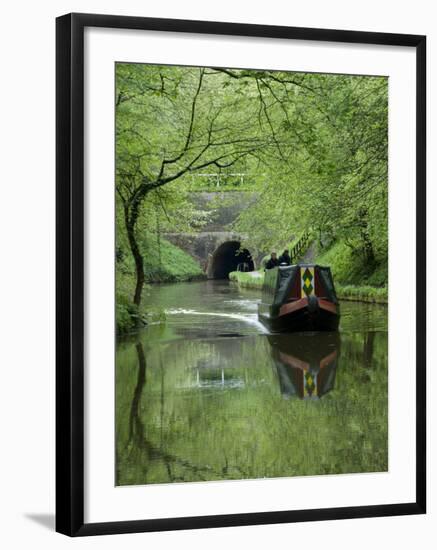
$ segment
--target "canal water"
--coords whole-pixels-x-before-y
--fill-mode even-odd
[[[128,485],[215,480],[268,478],[312,475],[386,471],[388,462],[387,339],[387,307],[378,305],[342,301],[340,333],[271,335],[257,320],[258,291],[241,289],[228,281],[206,281],[153,286],[147,289],[144,299],[147,305],[165,310],[166,322],[152,325],[118,343],[116,358],[116,485]]]

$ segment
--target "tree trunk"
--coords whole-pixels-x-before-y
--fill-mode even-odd
[[[368,264],[372,265],[375,264],[375,256],[374,254],[372,242],[371,243],[370,239],[366,239],[365,242],[365,249],[366,257]]]
[[[159,269],[161,272],[162,266],[161,245],[161,237],[160,222],[159,217],[158,210],[156,207],[156,227],[157,239],[158,253]]]
[[[362,232],[362,238],[364,245],[364,251],[366,260],[369,266],[370,265],[374,265],[375,261],[375,259],[372,242],[371,241],[366,224],[365,228]]]
[[[131,251],[134,259],[136,272],[136,282],[133,300],[135,305],[139,306],[141,302],[142,291],[145,280],[143,255],[142,255],[136,239],[135,232],[136,216],[129,216],[129,212],[127,208],[125,211],[125,221],[128,239]]]
[[[370,237],[368,228],[367,215],[367,209],[361,208],[359,213],[360,221],[360,228],[361,238],[363,242],[364,253],[366,260],[369,265],[373,265],[375,262],[375,257],[372,243]]]

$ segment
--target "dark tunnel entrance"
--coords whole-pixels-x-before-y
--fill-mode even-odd
[[[240,249],[241,244],[237,241],[229,241],[220,245],[214,252],[209,262],[207,272],[208,278],[213,279],[227,279],[230,272],[239,270],[244,271],[254,271],[254,263],[250,252],[246,249]]]

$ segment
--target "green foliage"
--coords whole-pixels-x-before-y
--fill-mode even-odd
[[[383,332],[369,334],[360,331],[343,333],[334,389],[319,400],[286,399],[282,396],[275,364],[272,359],[270,345],[265,337],[246,337],[234,347],[231,342],[182,339],[170,341],[164,339],[159,346],[143,337],[143,342],[127,343],[119,347],[117,354],[116,386],[117,484],[121,485],[290,476],[386,471],[388,466],[387,334]],[[224,371],[198,366],[211,363],[214,358],[221,361]],[[205,387],[198,383],[199,378],[210,383]],[[226,382],[224,387],[213,383],[222,379]]]
[[[387,287],[377,288],[369,286],[362,286],[344,285],[336,284],[336,292],[339,299],[343,300],[360,301],[365,302],[387,304],[388,302],[388,291]]]
[[[221,72],[203,68],[117,63],[116,68],[116,110],[117,186],[119,198],[124,204],[130,206],[134,197],[142,199],[150,192],[176,180],[180,186],[186,183],[193,184],[193,175],[213,175],[231,167],[237,173],[247,168],[246,161],[257,149],[273,143],[272,137],[260,131],[260,127],[252,122],[257,116],[258,104],[247,90],[244,82],[230,78]]]
[[[137,321],[136,315],[138,315],[138,308],[132,303],[131,298],[126,295],[120,293],[116,293],[116,321],[117,333],[118,335],[126,333],[137,326]]]
[[[366,285],[345,285],[335,282],[335,286],[337,295],[340,300],[348,300],[361,302],[388,304],[388,289],[386,286],[382,287],[377,287]],[[264,273],[260,272],[245,273],[241,272],[230,272],[229,279],[233,282],[237,283],[239,287],[243,288],[262,289],[264,278]]]
[[[138,254],[151,233],[159,240],[165,232],[184,231],[199,231],[207,221],[208,214],[197,210],[189,200],[188,190],[210,189],[211,182],[218,182],[223,190],[247,186],[259,198],[240,214],[232,229],[247,237],[242,244],[249,249],[269,251],[310,229],[323,248],[340,245],[341,250],[328,256],[341,283],[386,285],[388,238],[387,223],[388,79],[384,77],[296,73],[253,70],[239,70],[116,63],[116,145],[117,245],[126,253]],[[150,269],[144,256],[148,276],[153,280],[165,279],[160,270]]]
[[[167,241],[162,239],[159,247],[155,239],[151,239],[150,241],[146,240],[144,263],[145,271],[148,282],[175,282],[200,279],[205,277],[204,273],[197,262],[185,252],[176,246]]]
[[[291,236],[311,228],[323,243],[341,240],[356,251],[365,255],[371,263],[376,258],[387,260],[387,126],[388,86],[387,79],[339,75],[303,75],[296,85],[296,75],[281,73],[275,76],[269,73],[263,77],[266,87],[266,97],[277,99],[268,104],[266,115],[275,129],[279,155],[283,159],[263,156],[266,178],[260,185],[260,200],[249,209],[243,212],[235,225],[236,229],[248,235],[248,244],[253,244],[259,249],[271,249],[279,243],[289,242]]]
[[[365,285],[379,287],[383,287],[387,285],[388,281],[388,268],[387,261],[381,259],[378,263],[376,259],[373,263],[369,263],[362,251],[354,249],[343,241],[335,243],[330,247],[317,254],[315,262],[321,265],[326,265],[330,266],[336,284],[351,285]]]
[[[243,272],[238,272],[237,271],[229,273],[229,279],[234,282],[238,283],[238,285],[244,288],[262,289],[264,281],[264,273],[256,271],[247,273]]]
[[[141,250],[144,256],[144,268],[147,283],[160,282],[175,282],[199,279],[204,277],[204,273],[197,262],[188,254],[178,247],[169,242],[163,238],[158,241],[152,233],[149,237],[144,237],[141,243]],[[123,259],[117,262],[117,275],[120,287],[125,295],[133,292],[134,284],[133,278],[134,272],[134,264],[132,258],[128,253],[123,253]]]
[[[132,270],[130,271],[125,268],[121,270],[117,268],[116,273],[116,323],[117,337],[147,325],[152,319],[154,312],[150,311],[144,306],[138,306],[132,302],[132,298],[134,290],[135,278]]]
[[[197,262],[181,249],[162,238],[158,246],[156,239],[151,239],[143,242],[142,250],[144,255],[144,267],[148,283],[159,282],[174,282],[192,280],[203,278],[204,274]],[[149,307],[146,299],[141,306],[136,306],[132,301],[135,285],[135,277],[133,260],[129,253],[123,253],[121,258],[116,262],[116,318],[118,334],[123,334],[150,323],[162,322],[166,318],[161,310]],[[147,285],[145,291],[147,295]]]
[[[136,284],[134,302],[140,305],[144,275],[144,259],[141,242],[152,228],[159,240],[164,230],[176,231],[187,225],[190,231],[199,228],[205,221],[186,199],[187,188],[193,172],[216,170],[244,163],[244,158],[267,141],[250,122],[256,107],[242,91],[243,87],[236,83],[227,90],[223,73],[196,68],[157,66],[117,63],[116,68],[116,141],[117,243],[119,250],[129,250],[135,260]],[[154,269],[152,277],[162,279],[160,255],[158,275]],[[178,183],[171,189],[172,182]]]

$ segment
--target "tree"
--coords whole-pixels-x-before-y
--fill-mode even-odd
[[[259,247],[290,241],[290,227],[296,233],[311,227],[319,233],[334,239],[342,239],[365,256],[367,262],[372,263],[376,253],[387,256],[387,79],[339,75],[290,75],[282,73],[235,71],[234,78],[256,79],[266,118],[278,144],[283,144],[268,163],[269,173],[262,187],[259,201],[242,214],[236,228],[249,234]],[[275,212],[274,216],[262,216],[263,212]]]
[[[194,173],[218,174],[229,169],[257,174],[253,182],[258,192],[258,200],[242,213],[234,228],[247,236],[251,244],[260,250],[288,242],[293,235],[311,228],[319,235],[322,244],[328,240],[342,240],[371,264],[378,258],[387,258],[387,79],[380,77],[293,73],[269,71],[159,66],[121,63],[116,65],[116,174],[118,239],[125,239],[134,259],[136,278],[133,302],[140,305],[145,276],[143,255],[138,235],[153,227],[159,236],[163,228],[187,222],[188,202],[180,201]],[[168,208],[176,191],[181,209],[177,200]]]
[[[132,64],[117,64],[116,73],[116,189],[121,205],[121,213],[129,246],[135,262],[136,282],[133,300],[136,305],[140,304],[144,279],[143,256],[138,242],[137,227],[145,198],[151,193],[176,180],[184,180],[188,174],[201,170],[221,170],[237,164],[264,147],[272,144],[272,137],[263,135],[254,123],[255,107],[251,97],[243,92],[243,86],[238,82],[227,85],[227,75],[207,74],[204,68],[163,67]]]

